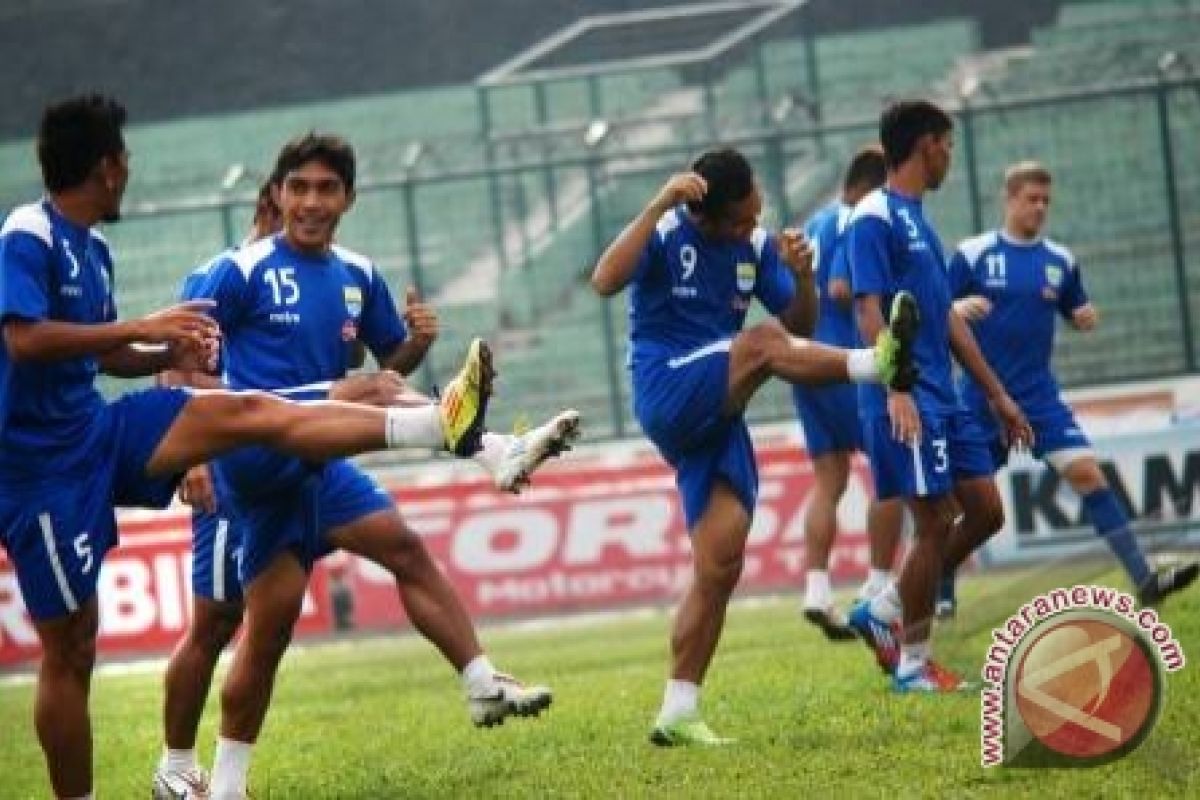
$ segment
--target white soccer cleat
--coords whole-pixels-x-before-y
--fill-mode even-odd
[[[495,486],[498,490],[515,493],[528,484],[531,476],[545,461],[566,451],[580,437],[581,415],[576,409],[567,409],[557,414],[541,426],[510,437],[505,452],[494,473]]]
[[[161,766],[156,769],[153,787],[153,800],[209,800],[210,796],[208,775],[203,768],[198,767],[182,772],[170,772]]]
[[[497,672],[486,685],[468,693],[468,707],[473,724],[478,727],[490,727],[503,724],[505,718],[512,715],[524,717],[537,716],[551,705],[553,697],[551,690],[543,686],[526,687],[511,676]]]

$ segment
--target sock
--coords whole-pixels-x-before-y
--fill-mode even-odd
[[[482,435],[480,450],[470,457],[478,463],[490,474],[495,474],[498,470],[506,452],[509,444],[513,438],[511,435],[486,432]]]
[[[859,591],[858,596],[860,600],[869,600],[885,589],[892,580],[892,576],[890,570],[883,570],[872,567],[869,568],[867,577]]]
[[[804,609],[812,609],[827,610],[832,604],[832,597],[828,571],[823,569],[809,569],[806,574],[806,589],[804,605]]]
[[[900,662],[897,668],[897,675],[906,676],[922,668],[928,660],[930,655],[930,644],[928,640],[920,643],[902,645]]]
[[[939,581],[937,600],[955,602],[956,600],[956,576],[954,572],[950,572],[943,574]]]
[[[1140,586],[1151,576],[1151,570],[1129,525],[1128,518],[1114,492],[1106,487],[1081,498],[1089,517],[1101,538],[1104,539],[1129,576],[1136,588]]]
[[[462,669],[461,676],[464,686],[469,693],[473,689],[486,687],[496,673],[496,669],[485,654],[480,654],[473,659]]]
[[[210,793],[213,800],[226,800],[239,799],[245,797],[248,772],[253,745],[219,736],[215,754]]]
[[[411,447],[421,447],[440,448],[445,446],[445,436],[442,426],[440,406],[435,403],[426,406],[409,408],[391,407],[386,409],[386,424],[385,433],[387,446],[393,449]]]
[[[695,713],[698,709],[698,704],[700,688],[697,684],[686,681],[671,679],[667,681],[663,702],[658,719],[660,723],[669,723]]]
[[[875,353],[873,348],[861,348],[847,350],[847,373],[851,382],[860,383],[879,383],[880,380],[875,360]]]
[[[183,774],[198,767],[195,748],[175,750],[165,746],[161,762],[163,770],[170,773]]]
[[[871,615],[888,624],[898,621],[902,613],[902,605],[895,582],[893,580],[881,591],[871,598],[868,604]]]
[[[84,795],[77,798],[69,798],[65,800],[94,800],[94,796],[93,792],[89,792]]]

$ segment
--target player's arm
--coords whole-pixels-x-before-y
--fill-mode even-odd
[[[1095,306],[1091,303],[1083,284],[1080,270],[1078,264],[1072,262],[1069,267],[1059,301],[1059,310],[1062,315],[1076,330],[1087,332],[1094,330],[1099,322],[1099,313]]]
[[[406,294],[406,302],[403,318],[407,333],[406,338],[378,360],[381,369],[394,371],[404,375],[410,375],[421,364],[439,333],[439,323],[435,308],[421,300],[415,288],[409,287]]]
[[[1024,414],[1008,393],[985,359],[965,318],[952,308],[948,315],[948,327],[951,350],[955,358],[983,390],[994,413],[1004,426],[1007,444],[1029,447],[1033,444],[1033,432]]]
[[[786,228],[779,237],[779,257],[790,270],[794,285],[790,300],[778,315],[778,319],[789,332],[797,336],[810,337],[815,329],[819,311],[813,272],[813,248],[800,231]]]
[[[130,346],[138,343],[171,345],[165,352],[174,353],[204,351],[217,336],[216,326],[204,312],[212,303],[195,301],[175,305],[142,319],[89,325],[11,315],[6,316],[3,329],[5,345],[13,362],[47,362],[94,356],[101,360],[103,366],[106,356],[114,368],[137,376],[152,374],[163,368],[162,354],[150,351],[137,351]]]
[[[707,188],[704,179],[698,174],[689,172],[673,175],[659,192],[621,232],[602,254],[593,271],[590,282],[597,294],[607,297],[620,292],[632,279],[662,215],[679,203],[702,199]]]
[[[846,239],[851,279],[855,294],[855,320],[865,346],[873,346],[886,325],[883,309],[883,298],[891,283],[890,271],[889,224],[878,216],[864,216],[860,218],[852,217]],[[893,436],[898,441],[907,443],[918,442],[921,437],[921,419],[911,392],[898,391],[888,387],[887,392],[887,409]]]

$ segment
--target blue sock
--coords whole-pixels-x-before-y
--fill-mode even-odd
[[[1135,587],[1140,586],[1152,573],[1129,524],[1128,518],[1114,492],[1106,487],[1083,497],[1083,504],[1098,533],[1107,543],[1134,583]]]

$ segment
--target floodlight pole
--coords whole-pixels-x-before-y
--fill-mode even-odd
[[[415,180],[411,174],[405,174],[401,188],[404,206],[405,234],[409,258],[410,276],[413,287],[423,300],[427,298],[425,278],[421,261],[421,254]],[[434,386],[436,382],[433,370],[432,359],[426,358],[422,360],[421,370],[425,386]]]
[[[601,313],[606,371],[609,389],[610,411],[614,427],[614,435],[619,438],[624,436],[625,430],[618,366],[620,358],[615,338],[616,332],[612,316],[612,300],[604,300],[601,304]],[[605,246],[605,233],[602,220],[598,176],[599,157],[594,145],[590,150],[586,167],[589,207],[591,209],[594,263],[599,260]]]
[[[814,37],[808,29],[802,37],[804,42],[806,69],[814,126],[816,137],[817,152],[822,157],[826,156],[825,140],[823,130],[823,123],[824,119],[820,86],[819,61]]]
[[[975,144],[974,120],[975,112],[971,105],[969,96],[963,96],[960,115],[962,126],[962,138],[972,225],[971,236],[980,233],[984,226],[981,195],[978,172],[978,161]]]
[[[502,199],[498,177],[494,171],[495,155],[492,139],[492,124],[490,99],[490,87],[485,83],[481,83],[476,85],[480,122],[480,130],[483,146],[484,165],[487,172],[488,189],[491,208],[491,218],[495,245],[502,272],[507,270],[509,265],[504,240]]]

